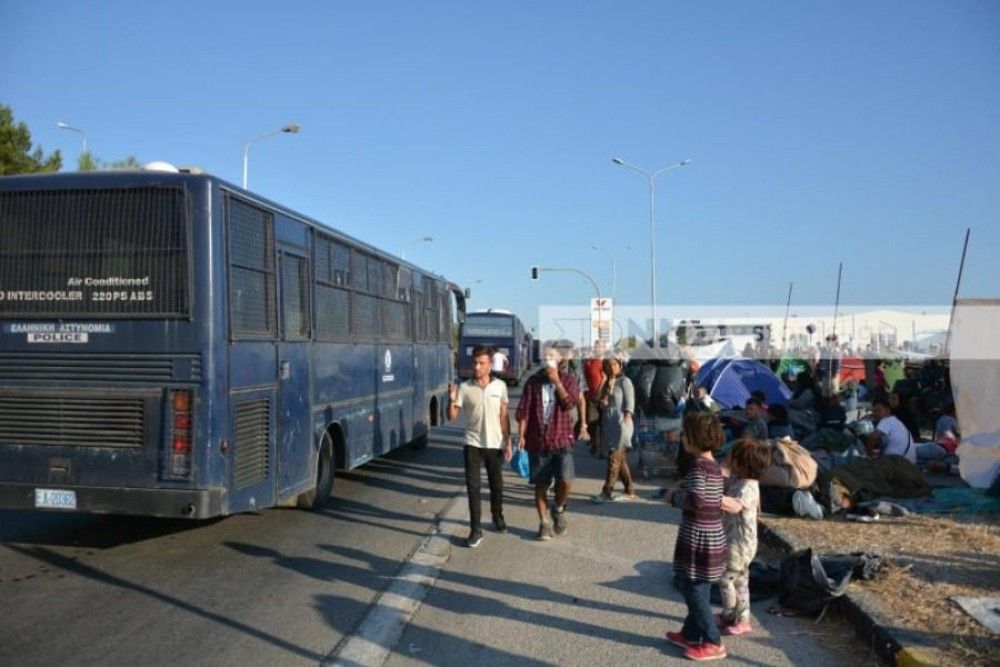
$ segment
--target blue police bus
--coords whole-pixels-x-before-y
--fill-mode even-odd
[[[510,385],[517,385],[521,378],[531,365],[532,337],[518,317],[510,311],[499,309],[487,309],[470,312],[466,318],[459,343],[458,368],[459,377],[463,379],[473,377],[473,363],[472,352],[476,346],[486,346],[495,348],[506,360],[503,370],[497,374]]]
[[[453,363],[452,332],[464,318],[464,296],[457,286],[360,241],[214,177],[193,171],[175,173],[144,171],[16,176],[0,179],[0,507],[203,518],[281,505],[317,508],[328,501],[337,469],[350,469],[406,443],[425,445],[429,428],[442,420]]]

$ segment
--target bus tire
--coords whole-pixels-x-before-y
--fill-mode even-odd
[[[312,489],[299,495],[297,501],[298,507],[302,509],[315,510],[325,507],[329,502],[333,487],[335,475],[334,468],[334,461],[333,440],[328,430],[323,435],[318,453],[316,486]]]
[[[422,435],[418,436],[411,441],[410,446],[413,450],[418,451],[425,449],[428,445],[429,441],[429,436],[427,432]]]
[[[425,449],[429,442],[429,434],[431,427],[437,425],[437,420],[436,411],[437,407],[435,398],[432,398],[425,415],[425,430],[423,434],[414,438],[410,443],[411,449],[418,451]]]

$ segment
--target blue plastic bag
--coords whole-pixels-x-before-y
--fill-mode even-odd
[[[524,478],[529,478],[529,467],[528,454],[526,450],[514,447],[513,454],[510,463],[511,469],[521,477]]]

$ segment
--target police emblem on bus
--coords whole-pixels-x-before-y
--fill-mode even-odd
[[[390,350],[386,350],[384,357],[384,369],[385,373],[391,372],[392,366],[392,358]]]

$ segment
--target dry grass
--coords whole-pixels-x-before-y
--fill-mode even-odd
[[[953,596],[994,596],[1000,594],[1000,526],[995,515],[968,517],[960,520],[914,515],[906,518],[887,518],[868,524],[829,519],[818,522],[798,518],[766,517],[765,522],[792,538],[796,544],[811,546],[821,553],[861,551],[875,551],[886,557],[887,565],[874,581],[854,582],[850,586],[860,586],[877,596],[887,613],[905,627],[928,636],[944,654],[949,663],[968,665],[1000,665],[1000,639],[948,600]]]

